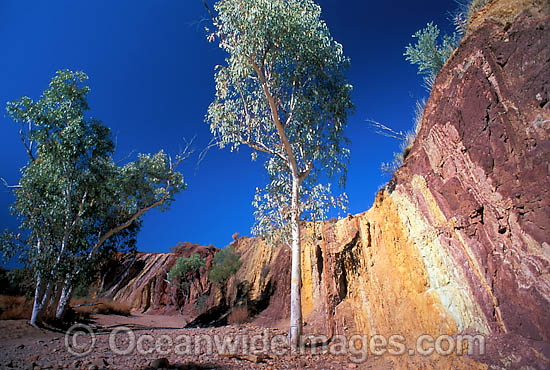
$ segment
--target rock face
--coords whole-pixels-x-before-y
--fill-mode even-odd
[[[422,334],[435,335],[474,332],[497,336],[512,335],[535,341],[550,342],[550,327],[547,322],[550,304],[550,3],[545,0],[526,1],[493,0],[478,14],[464,40],[437,77],[424,112],[421,130],[405,162],[368,211],[336,222],[317,225],[318,233],[313,233],[311,225],[305,225],[302,256],[303,308],[307,332],[324,333],[330,336],[337,333],[398,334],[410,339]],[[245,263],[224,289],[213,287],[209,308],[197,320],[205,324],[214,312],[228,311],[234,304],[245,302],[259,323],[278,325],[288,317],[290,280],[289,269],[290,253],[284,248],[270,248],[259,239],[243,237],[233,243]],[[160,306],[162,299],[154,297],[156,290],[143,288],[137,295],[145,298],[133,300],[140,309]],[[158,270],[171,257],[155,254],[146,264],[149,270]],[[118,299],[130,294],[121,289],[113,296]],[[140,274],[143,287],[150,275]]]
[[[205,269],[206,273],[201,276],[201,285],[205,288],[205,292],[209,297],[211,290],[211,285],[208,281],[207,276],[211,261],[217,250],[213,247],[200,246],[196,244],[191,244],[186,242],[173,247],[173,253],[138,253],[134,255],[121,255],[110,263],[102,274],[99,292],[100,295],[129,305],[135,311],[142,313],[177,313],[178,308],[174,300],[174,291],[167,281],[167,274],[176,262],[178,257],[188,257],[195,253],[199,253],[206,262]],[[195,303],[204,292],[198,292],[192,284],[190,291],[190,300],[184,307],[186,315],[196,315]]]

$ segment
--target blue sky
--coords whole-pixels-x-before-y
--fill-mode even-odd
[[[224,54],[215,44],[206,42],[204,28],[207,24],[208,15],[200,0],[101,1],[50,1],[0,0],[0,108],[4,112],[6,102],[24,95],[37,99],[58,69],[82,70],[90,76],[89,114],[111,128],[117,139],[117,157],[122,158],[131,153],[152,153],[162,148],[169,153],[177,153],[188,139],[195,137],[195,146],[199,151],[210,141],[210,131],[203,117],[214,96],[213,66],[223,63]],[[318,0],[333,37],[343,45],[345,54],[351,58],[349,81],[354,86],[353,101],[357,109],[348,122],[347,135],[352,141],[351,154],[346,191],[350,201],[349,213],[359,213],[371,207],[377,189],[388,179],[380,171],[380,162],[389,161],[399,144],[394,140],[374,134],[365,119],[375,119],[399,130],[411,129],[415,102],[426,95],[415,67],[406,62],[402,54],[413,33],[432,20],[445,30],[451,31],[448,14],[457,7],[454,0],[424,1],[352,1]],[[181,240],[222,247],[229,243],[234,232],[249,236],[253,220],[251,201],[256,187],[265,185],[266,176],[260,162],[250,162],[250,152],[244,149],[237,153],[215,149],[210,151],[196,172],[194,161],[185,163],[181,169],[189,186],[187,191],[180,193],[169,211],[162,213],[155,210],[146,215],[138,240],[138,250],[162,253]],[[0,176],[12,183],[18,182],[20,168],[25,164],[26,157],[18,135],[18,126],[2,113],[0,119]],[[0,229],[16,229],[19,220],[7,210],[14,199],[9,189],[0,188]]]

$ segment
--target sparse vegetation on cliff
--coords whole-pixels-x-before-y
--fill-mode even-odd
[[[404,55],[409,63],[418,65],[418,73],[426,75],[424,80],[426,87],[430,90],[435,77],[446,62],[454,50],[457,44],[457,39],[456,35],[451,36],[447,35],[442,36],[441,41],[439,41],[440,29],[430,21],[425,28],[416,32],[412,37],[418,39],[415,45],[410,44],[406,47]]]
[[[224,249],[217,252],[212,261],[212,264],[209,273],[208,277],[211,282],[217,283],[224,282],[237,272],[242,264],[240,257],[235,251],[234,246],[229,246]]]
[[[201,277],[205,270],[206,262],[200,255],[199,253],[195,253],[188,257],[179,257],[174,265],[167,274],[167,282],[171,284],[172,294],[174,302],[180,311],[185,304],[188,303],[191,296],[191,287],[193,287],[199,295],[204,294],[205,289],[202,284]]]
[[[453,20],[457,33],[461,35],[465,35],[467,31],[473,17],[475,13],[487,4],[488,4],[490,0],[470,0],[468,1],[458,2],[459,6],[454,15]]]
[[[472,18],[475,13],[489,2],[489,0],[471,0],[463,2],[458,2],[459,6],[452,19],[456,31],[452,36],[446,34],[440,37],[440,31],[438,26],[431,22],[411,36],[417,40],[416,44],[409,44],[405,49],[404,56],[407,61],[418,66],[418,73],[424,75],[424,86],[429,93],[437,75],[454,51],[467,31]],[[422,99],[416,102],[414,124],[412,129],[403,133],[402,130],[398,132],[383,124],[375,121],[368,120],[379,134],[399,140],[399,151],[394,152],[392,161],[382,163],[381,168],[382,172],[391,175],[401,166],[408,155],[422,124],[422,118],[426,99]]]
[[[396,132],[390,128],[378,122],[371,122],[377,130],[378,133],[382,135],[394,138],[400,141],[399,150],[393,153],[394,159],[390,162],[383,162],[381,166],[382,171],[390,175],[403,165],[404,161],[408,156],[421,127],[424,108],[426,103],[426,99],[420,99],[416,104],[413,129],[406,132]]]

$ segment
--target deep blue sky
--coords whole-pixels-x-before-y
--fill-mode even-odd
[[[24,95],[37,99],[57,69],[81,70],[89,75],[91,116],[103,121],[117,136],[117,157],[122,158],[131,152],[148,153],[164,148],[168,153],[177,153],[185,138],[196,137],[195,147],[200,150],[210,141],[210,130],[203,120],[206,110],[214,95],[213,66],[223,63],[224,55],[217,45],[206,41],[204,30],[208,17],[201,0],[99,1],[48,1],[0,0],[0,108],[4,112],[6,102]],[[345,54],[351,58],[350,81],[354,87],[353,100],[357,111],[349,118],[348,137],[353,141],[346,191],[350,201],[350,213],[360,213],[371,206],[377,189],[387,180],[380,171],[381,162],[390,160],[398,145],[397,141],[373,134],[365,119],[376,119],[400,131],[411,128],[415,102],[426,95],[415,67],[405,61],[402,54],[413,33],[432,20],[449,31],[448,13],[456,7],[454,0],[412,1],[352,1],[318,0],[333,37],[343,45]],[[224,247],[235,231],[248,236],[253,220],[251,203],[255,187],[264,185],[266,179],[262,165],[251,161],[247,150],[236,153],[214,149],[210,151],[197,172],[191,161],[182,167],[189,189],[181,194],[168,212],[153,211],[146,215],[138,240],[138,250],[161,253],[181,240]],[[26,157],[18,136],[18,126],[0,113],[0,177],[17,184],[20,169],[25,163]],[[15,229],[18,221],[7,209],[14,199],[9,190],[2,188],[0,192],[0,229]]]

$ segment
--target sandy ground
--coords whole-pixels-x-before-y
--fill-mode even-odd
[[[286,338],[286,332],[272,328],[268,329],[252,325],[230,326],[219,328],[195,329],[182,329],[186,321],[177,316],[133,315],[128,317],[112,315],[97,315],[88,326],[93,330],[96,341],[90,353],[80,357],[72,353],[73,336],[68,336],[66,346],[66,332],[32,328],[25,320],[8,320],[0,321],[0,369],[16,369],[56,369],[60,368],[79,369],[145,369],[151,366],[163,368],[198,369],[337,369],[364,368],[388,368],[388,366],[380,367],[371,361],[369,365],[352,363],[348,357],[325,354],[306,353],[292,356],[285,345],[280,344],[277,354],[263,352],[253,355],[250,344],[243,345],[243,340],[251,341],[255,336],[256,344],[261,348],[264,336]],[[131,343],[127,332],[116,333],[116,329],[122,326],[132,329],[136,342],[141,342],[142,351],[138,350],[138,344],[130,354],[115,353],[125,351]],[[231,338],[240,345],[236,351],[227,350],[219,351],[217,346],[227,338]],[[91,342],[91,336],[82,332],[76,339],[77,346],[83,346],[79,352],[88,349]],[[211,338],[213,349],[210,350],[204,336]],[[170,365],[162,364],[162,358],[167,359]],[[191,343],[190,347],[186,347],[184,343]],[[219,340],[216,345],[216,335]]]
[[[291,354],[286,343],[286,330],[275,328],[267,328],[252,324],[200,329],[184,329],[185,321],[181,316],[133,315],[128,317],[113,315],[97,315],[84,327],[71,333],[33,328],[24,320],[0,320],[0,369],[146,369],[157,368],[180,369],[321,369],[329,370],[346,369],[485,369],[488,367],[465,357],[443,358],[432,358],[417,356],[376,356],[353,353],[330,353],[319,348],[306,348],[303,353]],[[121,331],[121,327],[132,331]]]

